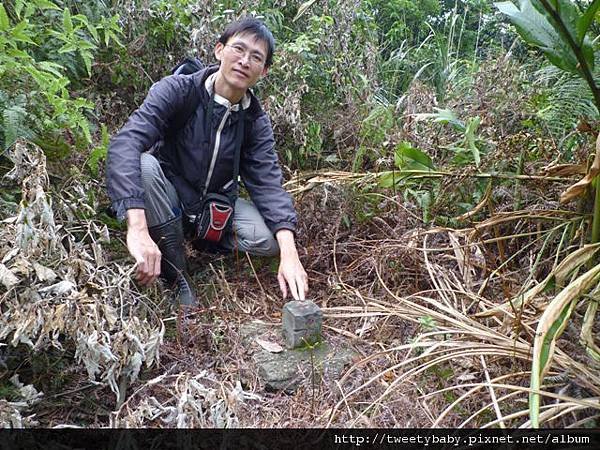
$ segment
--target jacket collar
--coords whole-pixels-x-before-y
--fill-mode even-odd
[[[228,99],[223,97],[216,93],[215,92],[214,97],[215,102],[221,105],[231,109],[235,111],[239,111],[239,104],[232,105]],[[204,86],[209,96],[213,93],[214,89],[214,85],[217,77],[217,71],[208,76],[204,82]],[[247,91],[241,101],[241,105],[244,110],[248,109],[251,103],[250,93]]]
[[[219,65],[210,65],[194,74],[195,82],[199,88],[201,101],[204,105],[208,104],[214,83],[214,78],[208,79],[218,71]],[[258,117],[263,111],[259,101],[250,89],[248,90],[242,101],[242,105],[246,113],[246,117],[254,119]],[[228,100],[215,94],[215,101],[222,105],[229,106],[230,104]],[[210,92],[208,89],[207,83],[210,87]],[[228,103],[222,103],[222,101],[226,102]]]

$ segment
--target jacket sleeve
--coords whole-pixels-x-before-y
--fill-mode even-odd
[[[241,155],[240,172],[245,185],[253,201],[264,219],[267,226],[274,234],[281,229],[288,229],[295,232],[297,223],[297,217],[291,197],[282,187],[283,178],[274,147],[273,131],[267,114],[262,114],[256,121],[250,134],[250,142],[245,145]]]
[[[125,216],[126,210],[132,208],[144,208],[144,192],[141,179],[140,157],[142,152],[149,150],[155,143],[164,138],[167,129],[177,111],[184,106],[184,102],[187,97],[186,92],[193,84],[189,78],[181,76],[169,76],[159,81],[151,87],[146,98],[143,103],[129,118],[125,125],[111,140],[108,151],[106,170],[107,190],[118,218],[122,220]]]

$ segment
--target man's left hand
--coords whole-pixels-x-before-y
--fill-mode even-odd
[[[277,232],[276,236],[280,249],[280,263],[278,273],[278,282],[284,298],[287,298],[288,290],[288,285],[292,296],[296,300],[305,300],[306,293],[308,292],[308,277],[299,259],[294,240],[293,234],[290,230],[282,229]]]

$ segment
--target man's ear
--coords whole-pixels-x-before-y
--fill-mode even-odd
[[[214,54],[216,58],[220,63],[222,59],[222,52],[223,52],[225,47],[223,43],[219,42],[216,43],[214,50]]]
[[[269,71],[269,67],[265,66],[264,67],[261,74],[261,78],[266,76],[267,75]]]

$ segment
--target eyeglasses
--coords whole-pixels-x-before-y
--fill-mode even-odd
[[[230,48],[233,54],[238,57],[242,58],[249,52],[249,57],[248,59],[251,64],[255,66],[261,66],[265,64],[265,58],[260,53],[256,52],[248,51],[243,45],[239,44],[226,44],[225,46]]]

